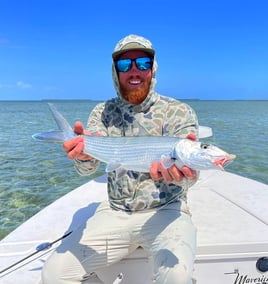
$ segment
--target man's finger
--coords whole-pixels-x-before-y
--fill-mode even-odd
[[[184,174],[174,165],[172,165],[168,170],[174,181],[179,182],[181,182],[183,180],[184,176]]]
[[[197,139],[195,134],[191,133],[189,134],[188,134],[186,138],[194,141]]]
[[[190,168],[186,166],[183,166],[181,169],[182,172],[186,178],[191,179],[195,179],[196,177],[196,171],[195,171]]]
[[[74,148],[75,148],[75,147],[78,143],[83,142],[83,138],[81,137],[78,137],[74,138],[64,142],[63,144],[63,148],[65,152],[68,152]]]
[[[159,170],[159,162],[154,162],[151,164],[150,171],[150,175],[153,180],[158,180],[162,178],[162,175],[160,171]]]
[[[72,150],[67,153],[69,154],[67,154],[70,159],[74,159],[78,157],[79,155],[80,154],[81,154],[84,148],[84,144],[83,142],[79,142]]]
[[[171,183],[173,180],[173,178],[169,172],[169,170],[164,168],[161,164],[160,162],[159,169],[162,175],[165,182],[167,183]]]
[[[74,127],[74,132],[79,135],[84,134],[84,129],[83,125],[80,121],[76,121],[78,122],[75,122]]]

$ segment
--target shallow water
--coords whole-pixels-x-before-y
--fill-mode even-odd
[[[58,129],[45,101],[28,101],[12,102],[0,101],[1,110],[0,115],[0,157],[1,161],[0,168],[0,239],[41,209],[63,195],[92,178],[79,176],[74,170],[72,161],[68,160],[62,150],[61,145],[44,143],[34,141],[31,137],[34,133]],[[268,184],[268,148],[267,144],[268,124],[268,101],[185,101],[196,110],[199,118],[200,124],[212,127],[214,133],[213,137],[204,139],[205,142],[211,142],[231,153],[236,154],[237,158],[232,164],[228,166],[227,170]],[[89,101],[54,101],[55,105],[71,124],[80,119],[85,125],[90,111],[97,102]],[[104,164],[96,174],[100,176],[104,171]]]

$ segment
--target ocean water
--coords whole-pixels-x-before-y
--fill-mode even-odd
[[[58,198],[105,171],[103,164],[95,176],[87,177],[81,177],[74,170],[72,161],[67,159],[61,145],[38,142],[30,138],[34,133],[58,129],[45,101],[0,101],[0,196],[0,240],[18,226],[40,210]],[[213,130],[213,137],[203,139],[204,142],[210,142],[221,147],[229,152],[237,155],[236,160],[225,169],[225,170],[268,184],[268,146],[267,142],[268,132],[268,101],[206,101],[190,100],[186,102],[196,110],[201,125],[210,126]],[[89,113],[97,102],[93,101],[66,101],[54,101],[55,105],[72,125],[77,119],[85,124]]]

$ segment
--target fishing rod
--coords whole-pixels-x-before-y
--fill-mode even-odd
[[[12,268],[28,259],[40,252],[46,250],[50,248],[56,243],[62,240],[70,235],[73,231],[69,231],[71,232],[68,232],[61,237],[51,242],[46,242],[41,244],[36,247],[36,251],[27,256],[13,264],[0,271],[0,275],[1,274]]]

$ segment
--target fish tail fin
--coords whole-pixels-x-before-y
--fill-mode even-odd
[[[47,132],[37,133],[33,135],[32,134],[32,138],[36,140],[48,142],[57,143],[61,143],[65,141],[65,133],[62,131],[51,131]]]
[[[52,103],[48,103],[48,105],[53,116],[59,129],[64,132],[73,132],[73,130],[69,123],[68,122],[63,116],[56,108]]]
[[[76,136],[72,128],[68,122],[52,103],[48,103],[48,105],[53,116],[60,131],[54,131],[39,133],[32,135],[32,138],[43,141],[50,142],[63,142],[72,138]]]

